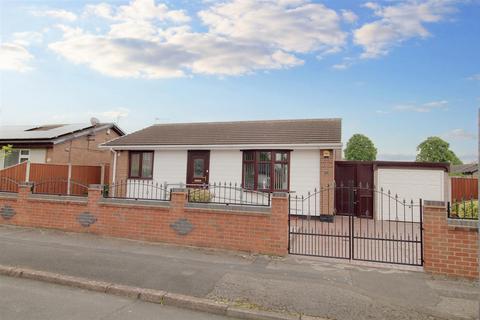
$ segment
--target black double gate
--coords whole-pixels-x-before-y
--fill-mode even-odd
[[[304,196],[290,195],[289,229],[289,253],[293,254],[385,263],[421,266],[423,262],[423,250],[422,201],[406,200],[383,190],[378,190],[361,185],[356,187],[348,186],[331,186],[317,190]],[[373,198],[373,206],[362,206],[360,194],[370,194]]]

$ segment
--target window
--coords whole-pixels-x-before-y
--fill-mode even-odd
[[[11,151],[11,153],[6,156],[4,160],[4,168],[9,167],[30,160],[30,150],[26,149],[15,149]]]
[[[260,151],[243,151],[243,187],[249,189],[264,191],[289,191],[289,151],[267,150],[262,150]]]
[[[153,175],[153,151],[130,151],[129,174],[129,178],[148,179],[152,179]]]

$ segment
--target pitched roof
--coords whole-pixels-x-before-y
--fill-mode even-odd
[[[67,135],[94,128],[93,124],[48,124],[46,125],[35,126],[19,125],[12,125],[0,126],[0,142],[6,143],[19,141],[26,142],[31,142],[40,141],[47,142]],[[95,128],[111,128],[117,131],[119,134],[124,135],[124,132],[113,123],[103,123],[95,126]]]
[[[472,174],[478,172],[478,164],[474,163],[472,164],[452,165],[451,169],[451,173],[454,174]]]
[[[160,124],[154,125],[104,144],[109,147],[122,146],[142,146],[201,145],[231,145],[292,144],[332,144],[341,143],[341,119],[305,119],[303,120],[275,120],[253,121],[223,122],[188,123]]]

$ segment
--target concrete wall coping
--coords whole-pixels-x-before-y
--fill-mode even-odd
[[[101,184],[90,184],[88,187],[88,189],[97,190],[103,190],[103,185]]]
[[[478,226],[479,222],[478,220],[458,219],[454,219],[448,218],[447,221],[448,226],[451,227],[458,227],[474,229],[471,231],[477,230],[478,232]]]
[[[101,205],[105,205],[126,206],[132,206],[153,207],[170,208],[170,202],[168,201],[154,200],[143,200],[129,199],[107,198],[102,198],[98,203]]]
[[[188,189],[186,188],[172,188],[170,192],[173,193],[188,193]]]
[[[5,199],[10,199],[14,200],[18,199],[18,193],[10,192],[0,192],[0,198]]]
[[[223,204],[201,203],[194,203],[188,202],[185,204],[185,208],[190,209],[197,209],[213,211],[226,212],[234,214],[251,214],[262,215],[262,216],[271,214],[271,207],[267,207],[243,205],[229,205]]]
[[[425,205],[423,206],[433,207],[446,208],[446,202],[442,201],[426,200],[424,200],[423,204]]]
[[[272,199],[273,197],[280,198],[287,198],[289,195],[289,193],[285,192],[273,192],[272,195]]]
[[[85,204],[89,201],[87,197],[77,196],[61,195],[39,194],[29,194],[27,199],[30,200],[50,201],[61,202],[73,202],[78,203]]]

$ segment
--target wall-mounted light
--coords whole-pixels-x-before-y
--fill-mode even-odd
[[[322,156],[324,156],[322,157],[326,159],[330,158],[331,154],[330,150],[324,150]]]

